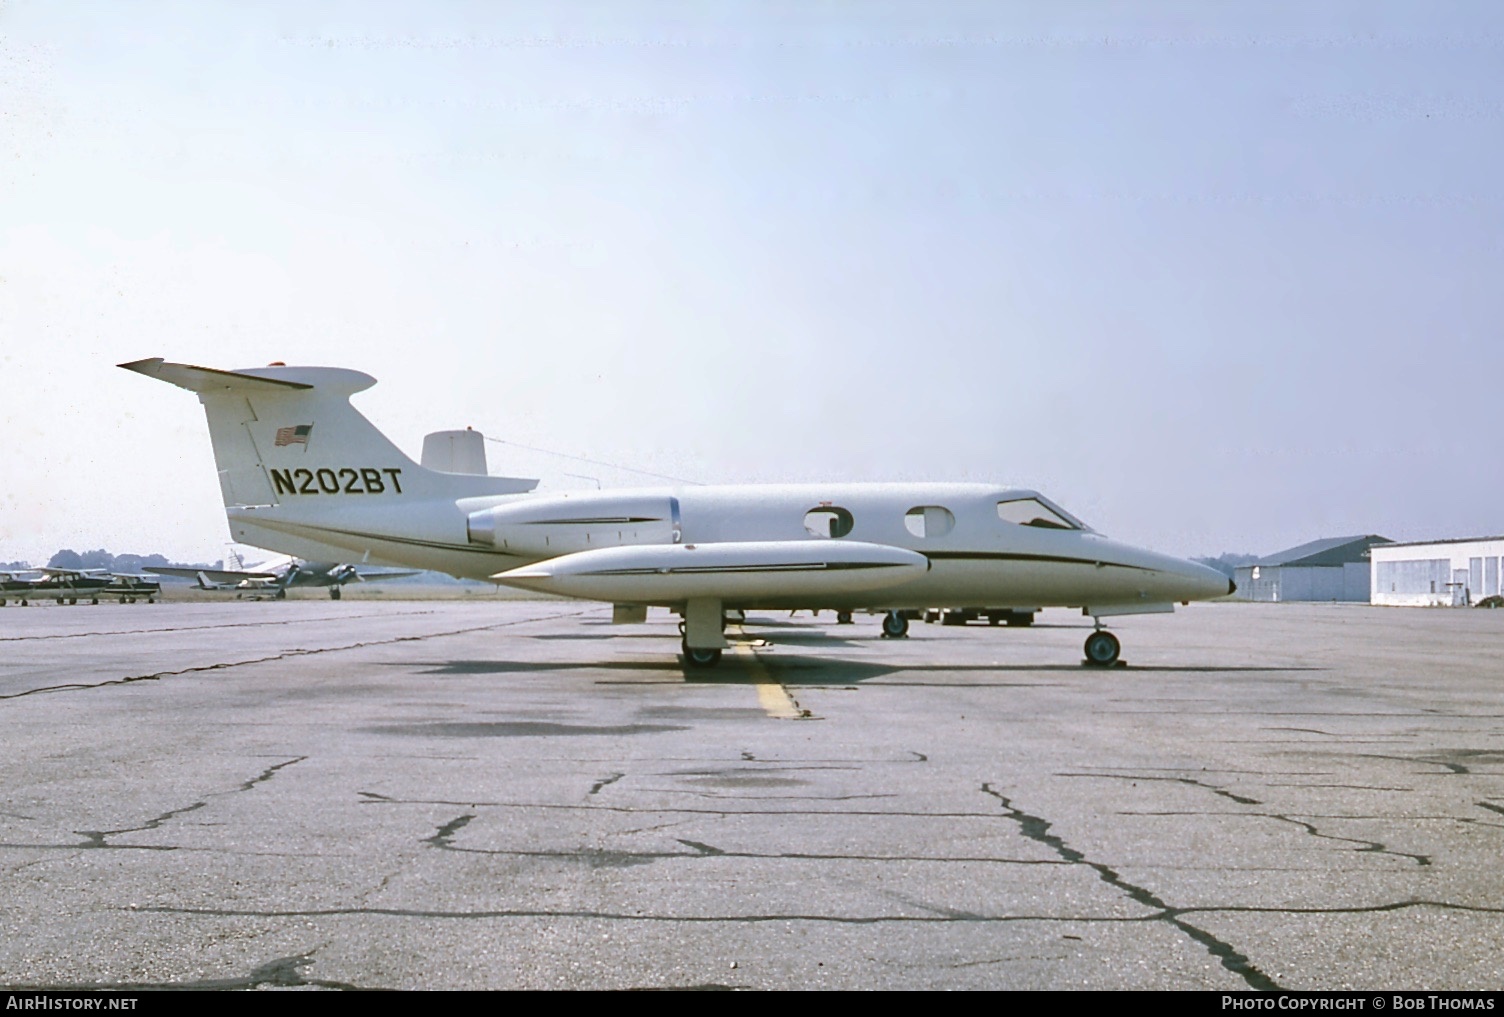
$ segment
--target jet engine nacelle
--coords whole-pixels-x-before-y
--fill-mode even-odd
[[[470,543],[494,547],[516,555],[547,557],[593,549],[631,545],[679,543],[681,534],[678,500],[670,496],[644,495],[586,494],[528,498],[515,504],[502,505],[469,514],[467,524]]]

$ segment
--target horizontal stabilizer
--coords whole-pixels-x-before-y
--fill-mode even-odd
[[[118,365],[123,368],[198,393],[235,390],[260,391],[281,391],[310,389],[312,385],[306,383],[168,362],[161,358],[149,358]]]

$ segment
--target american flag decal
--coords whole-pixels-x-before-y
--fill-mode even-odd
[[[306,449],[313,424],[281,427],[277,430],[274,444],[278,447],[283,447],[295,444],[302,444]]]

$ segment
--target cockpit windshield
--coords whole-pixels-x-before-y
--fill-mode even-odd
[[[1073,530],[1085,530],[1085,525],[1064,512],[1048,504],[1037,496],[1021,495],[1015,498],[1007,498],[996,503],[999,518],[1008,523],[1050,529]]]

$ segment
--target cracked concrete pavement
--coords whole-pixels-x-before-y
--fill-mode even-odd
[[[681,668],[672,618],[656,611],[646,625],[610,626],[608,608],[562,603],[268,602],[0,610],[0,873],[0,985],[33,988],[896,988],[1479,989],[1499,984],[1504,942],[1504,740],[1500,733],[1504,612],[1414,611],[1342,605],[1198,605],[1172,617],[1122,620],[1127,667],[1100,672],[1077,664],[1088,623],[1065,612],[1045,612],[1034,629],[913,626],[909,640],[880,640],[875,620],[767,616],[713,672]]]

